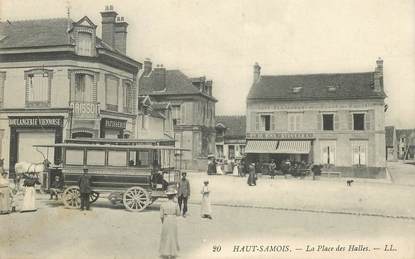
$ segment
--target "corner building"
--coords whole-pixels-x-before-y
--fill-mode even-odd
[[[256,63],[254,67],[254,81],[247,98],[247,144],[245,152],[251,161],[269,162],[272,158],[280,161],[287,159],[323,165],[325,171],[341,172],[343,177],[361,177],[374,178],[384,176],[386,163],[384,115],[385,109],[384,101],[386,97],[383,84],[383,60],[379,59],[373,72],[322,74],[288,75],[273,75],[269,76],[260,74],[261,67]]]
[[[68,139],[85,138],[138,138],[137,120],[138,116],[138,87],[137,76],[142,64],[126,55],[127,29],[128,24],[113,10],[112,6],[107,6],[102,15],[102,38],[96,35],[97,26],[86,16],[77,21],[66,18],[0,22],[0,158],[5,158],[5,167],[13,173],[15,163],[22,161],[37,163],[43,161],[44,157],[31,146],[35,144],[47,144],[60,143]],[[52,162],[60,158],[60,149],[40,150]]]

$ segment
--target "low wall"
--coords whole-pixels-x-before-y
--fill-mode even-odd
[[[386,178],[386,169],[382,167],[333,167],[331,168],[323,168],[322,171],[325,172],[341,172],[341,176],[343,177],[362,178],[375,179],[379,179]]]

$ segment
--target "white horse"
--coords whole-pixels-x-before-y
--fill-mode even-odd
[[[45,171],[46,166],[45,165],[45,160],[44,162],[38,163],[20,162],[16,163],[15,166],[15,172],[17,175],[28,174],[38,174]]]

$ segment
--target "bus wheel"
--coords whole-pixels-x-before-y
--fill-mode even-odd
[[[123,203],[126,209],[130,211],[137,212],[144,210],[148,205],[149,203],[149,196],[148,192],[144,189],[140,187],[131,187],[124,193],[123,198]]]
[[[66,208],[79,208],[80,206],[80,194],[79,187],[77,186],[70,186],[64,190],[62,197],[63,202]]]

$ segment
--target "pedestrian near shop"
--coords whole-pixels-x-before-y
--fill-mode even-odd
[[[271,164],[270,162],[270,168],[269,166],[271,179],[275,179],[274,178],[276,174],[276,166],[277,168],[275,160],[272,160]]]
[[[8,176],[7,172],[1,169],[0,170],[2,170],[0,178],[0,214],[7,214],[11,212],[11,193],[9,187],[9,183]]]
[[[23,185],[25,188],[23,202],[21,212],[32,212],[37,211],[36,205],[35,202],[36,198],[36,194],[35,185],[40,183],[36,174],[34,173],[26,176]]]
[[[256,185],[256,167],[254,162],[252,162],[249,166],[248,170],[249,172],[248,178],[248,182],[247,182],[249,186],[253,186]]]
[[[167,198],[168,196],[168,201],[160,205],[160,215],[162,226],[160,241],[159,252],[162,258],[175,258],[178,254],[179,250],[178,235],[177,222],[176,217],[180,215],[180,209],[178,205],[174,200],[174,198],[177,192],[170,185],[166,192]]]
[[[182,172],[182,177],[178,184],[178,201],[180,210],[182,213],[183,217],[186,217],[186,214],[188,210],[187,205],[188,198],[190,197],[190,184],[189,182],[186,178],[186,172]]]
[[[321,170],[322,166],[320,165],[314,164],[311,168],[311,170],[313,174],[313,180],[314,180],[318,179],[321,175]]]
[[[81,210],[85,210],[85,206],[87,210],[90,210],[90,200],[89,202],[90,193],[92,192],[92,188],[91,187],[92,183],[90,175],[88,173],[88,168],[86,167],[83,168],[83,173],[80,178],[78,182],[79,187],[80,191],[81,205]]]
[[[201,195],[202,193],[201,212],[201,217],[203,218],[207,218],[212,219],[211,213],[212,213],[210,200],[210,196],[209,181],[207,180],[205,180],[202,188]]]

